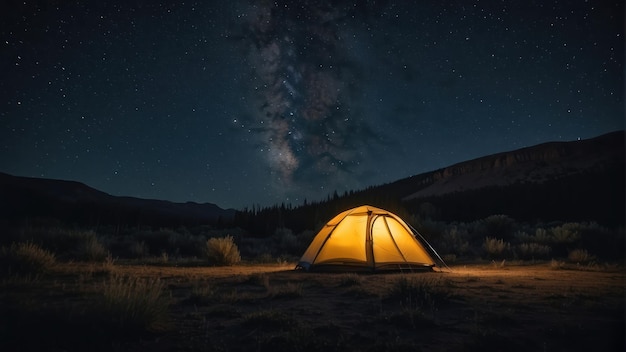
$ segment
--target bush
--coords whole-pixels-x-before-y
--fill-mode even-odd
[[[168,251],[171,254],[175,253],[182,256],[194,256],[199,257],[203,255],[202,251],[203,245],[205,241],[205,237],[201,236],[195,236],[190,233],[183,228],[178,230],[181,232],[170,232],[169,241]]]
[[[551,268],[556,270],[557,269],[562,269],[565,267],[565,263],[561,261],[555,260],[557,259],[552,259],[550,265]]]
[[[142,242],[148,247],[148,251],[153,254],[158,254],[164,251],[168,251],[171,247],[171,243],[170,238],[175,238],[178,234],[172,230],[166,229],[160,229],[156,231],[148,230],[139,231],[133,235],[134,239],[138,242]]]
[[[556,244],[569,244],[574,243],[580,240],[580,236],[581,226],[579,223],[565,223],[565,224],[551,229],[552,241]]]
[[[158,279],[146,279],[123,277],[116,276],[110,279],[103,288],[102,297],[99,314],[111,323],[120,328],[131,330],[157,330],[164,326],[170,299],[164,295],[164,284]]]
[[[460,255],[468,253],[470,248],[468,240],[469,236],[466,229],[460,229],[456,226],[453,226],[445,230],[440,241],[438,248],[445,253]]]
[[[489,237],[486,237],[482,247],[490,258],[499,258],[503,257],[504,253],[510,249],[510,243],[506,242],[502,239],[498,239]]]
[[[481,221],[482,228],[483,234],[496,235],[500,237],[500,238],[507,239],[511,238],[514,232],[515,224],[515,220],[506,215],[491,215]]]
[[[551,252],[551,248],[549,246],[536,243],[521,243],[518,247],[520,257],[524,259],[534,259],[547,258]]]
[[[101,262],[105,260],[109,253],[108,249],[101,242],[96,233],[92,230],[72,230],[59,227],[57,228],[25,229],[21,237],[26,238],[30,241],[40,244],[42,247],[54,252],[59,260],[70,260],[93,261]]]
[[[104,262],[107,258],[109,256],[109,252],[105,246],[100,243],[94,232],[90,231],[86,233],[85,232],[85,236],[77,249],[76,254],[76,259],[92,262]]]
[[[610,230],[592,222],[592,223],[583,223],[580,230],[580,239],[578,248],[584,248],[593,253],[596,259],[601,258],[607,260],[616,260],[623,261],[626,236],[625,237],[623,228],[621,229]]]
[[[589,254],[587,250],[583,249],[575,249],[571,251],[570,251],[568,255],[568,260],[572,262],[581,263],[586,263],[591,261],[595,259],[592,255]]]
[[[442,260],[445,262],[443,263],[455,263],[457,259],[457,258],[456,254],[445,254],[442,256]]]
[[[57,263],[54,254],[42,248],[38,245],[30,242],[21,242],[19,243],[14,243],[9,247],[2,247],[0,250],[0,269],[8,273],[34,274],[44,273]]]
[[[235,244],[232,236],[227,236],[223,238],[211,238],[206,243],[206,254],[210,263],[214,265],[233,265],[239,263],[241,259],[240,253],[236,244]]]
[[[144,241],[133,241],[129,246],[129,250],[130,254],[133,258],[142,259],[143,259],[149,256],[150,252],[149,253],[149,248]]]
[[[274,240],[278,249],[279,253],[277,254],[289,254],[302,252],[300,251],[298,239],[293,233],[290,229],[282,227],[283,228],[277,228],[274,234]]]
[[[552,238],[551,238],[549,233],[547,229],[542,228],[538,228],[535,230],[535,234],[533,238],[533,241],[539,243],[546,244],[552,242]]]

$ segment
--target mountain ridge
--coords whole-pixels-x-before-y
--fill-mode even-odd
[[[213,203],[175,202],[128,197],[113,196],[76,181],[30,178],[0,173],[0,218],[11,222],[13,218],[52,217],[89,224],[108,223],[160,226],[225,222],[259,232],[271,233],[273,228],[285,226],[295,229],[315,228],[320,221],[350,207],[367,204],[413,214],[421,214],[425,204],[437,211],[440,218],[450,221],[476,219],[490,215],[506,213],[521,219],[549,219],[601,221],[618,225],[624,223],[624,165],[625,161],[624,131],[617,131],[589,139],[565,142],[550,142],[485,156],[454,164],[447,167],[360,190],[347,192],[342,197],[336,194],[325,201],[308,203],[295,207],[269,207],[264,211],[223,209]]]
[[[602,168],[619,160],[624,160],[624,131],[618,131],[583,140],[560,142],[549,142],[505,152],[485,156],[454,164],[438,170],[421,174],[423,178],[421,183],[427,187],[402,198],[408,200],[416,198],[435,195],[441,195],[457,191],[470,190],[493,185],[503,186],[520,182],[540,183],[551,177],[563,177],[580,171],[595,168]],[[467,174],[475,174],[469,178]]]
[[[62,180],[16,176],[0,172],[0,215],[10,220],[14,218],[23,218],[35,216],[47,217],[51,216],[81,222],[124,222],[139,223],[154,222],[154,225],[176,223],[200,223],[231,219],[235,214],[235,209],[223,209],[212,203],[200,203],[190,202],[180,203],[163,200],[111,195],[77,181]]]

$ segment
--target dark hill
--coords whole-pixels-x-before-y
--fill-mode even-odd
[[[116,225],[134,225],[169,226],[200,224],[210,224],[219,221],[229,221],[234,216],[234,210],[224,210],[214,204],[208,203],[200,204],[191,202],[183,203],[127,197],[117,197],[97,190],[78,182],[38,178],[21,177],[0,173],[0,219],[10,222],[18,221],[29,218],[52,218],[68,223],[87,225],[109,224]]]
[[[625,155],[624,130],[585,140],[566,142],[553,142],[487,156],[460,163],[438,170],[398,181],[372,190],[393,195],[402,201],[403,205],[413,213],[430,209],[435,214],[429,214],[448,221],[457,220],[462,221],[473,220],[495,214],[505,214],[521,220],[594,221],[612,225],[623,225],[625,208]]]
[[[414,193],[409,194],[403,199],[407,200],[480,189],[487,187],[512,185],[522,183],[543,184],[557,179],[562,180],[578,175],[589,173],[603,173],[614,167],[624,167],[624,136],[622,132],[604,135],[596,138],[571,142],[553,142],[484,157],[456,164],[428,174],[421,182],[424,187]],[[592,188],[590,184],[585,188]]]
[[[447,221],[472,221],[496,214],[505,214],[521,221],[592,221],[611,226],[624,226],[625,202],[625,159],[624,130],[586,140],[566,142],[553,142],[487,156],[363,190],[346,192],[342,195],[334,194],[324,201],[309,203],[293,208],[289,205],[250,209],[240,211],[224,210],[213,204],[181,203],[125,197],[115,197],[77,182],[20,177],[0,173],[0,220],[11,222],[27,218],[42,217],[55,218],[65,222],[89,225],[103,224],[126,225],[174,226],[226,222],[260,236],[271,235],[277,227],[284,226],[297,232],[307,229],[316,229],[339,212],[365,203],[390,210],[403,217],[413,215]]]
[[[369,204],[390,210],[407,219],[412,215],[446,221],[473,221],[497,214],[504,214],[520,221],[571,221],[578,222],[591,221],[610,226],[624,226],[625,204],[625,156],[624,131],[618,131],[590,139],[566,142],[552,142],[487,156],[460,163],[441,169],[358,191],[350,191],[341,196],[336,194],[321,202],[308,204],[292,209],[277,207],[247,212],[241,212],[237,215],[242,227],[261,233],[283,225],[293,230],[316,229],[338,212],[363,204]]]
[[[414,189],[407,188],[402,199],[408,208],[417,211],[425,204],[432,204],[441,220],[472,220],[495,214],[506,214],[520,220],[533,221],[594,221],[608,225],[623,226],[625,209],[625,149],[623,132],[617,132],[586,140],[569,142],[548,143],[460,163],[422,176]]]

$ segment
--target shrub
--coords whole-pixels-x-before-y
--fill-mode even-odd
[[[466,229],[460,229],[456,226],[453,226],[445,230],[440,241],[440,249],[445,253],[460,255],[466,254],[469,250],[469,244],[468,240],[469,236]]]
[[[156,231],[148,230],[141,231],[134,234],[134,239],[139,242],[144,242],[148,248],[150,253],[155,254],[170,250],[172,245],[172,241],[170,241],[170,238],[174,238],[179,235],[172,230],[166,229],[161,229]]]
[[[568,255],[568,259],[572,262],[581,263],[586,263],[591,261],[595,259],[593,256],[589,254],[587,250],[583,249],[573,249],[575,250],[570,251]]]
[[[554,269],[562,269],[565,267],[565,263],[564,262],[553,259],[552,258],[550,265],[551,268]]]
[[[443,263],[455,263],[457,259],[457,258],[456,254],[445,254],[442,256],[442,260],[445,262]]]
[[[201,236],[194,236],[185,229],[183,228],[178,230],[180,232],[175,232],[173,231],[169,232],[169,243],[168,247],[171,255],[172,250],[180,255],[185,256],[202,256],[202,251],[203,245],[205,241],[205,237]]]
[[[129,250],[130,254],[133,258],[142,259],[149,256],[150,250],[149,252],[149,248],[144,241],[133,241],[129,246]]]
[[[92,262],[103,262],[108,258],[109,252],[105,246],[100,243],[94,232],[90,231],[86,232],[83,238],[76,251],[76,258],[82,260]]]
[[[496,235],[502,238],[509,239],[513,235],[515,224],[515,220],[506,215],[491,215],[481,221],[482,226],[482,231],[486,234]]]
[[[273,256],[277,254],[274,249],[275,249],[274,241],[272,237],[264,238],[257,238],[244,236],[239,239],[238,245],[241,255],[251,258],[256,258],[257,261],[262,263],[265,262],[267,263],[274,262]],[[221,237],[219,236],[212,236],[215,237]]]
[[[109,252],[99,241],[94,231],[90,230],[69,230],[60,228],[52,229],[40,230],[38,234],[31,233],[32,238],[38,238],[37,241],[41,243],[43,247],[47,248],[55,252],[59,259],[66,260],[104,261]]]
[[[626,242],[626,237],[623,228],[619,229],[611,230],[592,222],[592,223],[583,223],[580,230],[580,239],[578,248],[584,248],[591,252],[596,256],[608,260],[616,260],[623,261],[624,255],[624,250]]]
[[[210,263],[216,265],[233,265],[239,263],[241,259],[240,253],[236,244],[235,244],[232,236],[227,236],[223,238],[211,238],[206,243],[206,254]]]
[[[314,238],[316,236],[317,232],[312,230],[304,230],[297,236],[298,238],[298,250],[299,248],[297,255],[301,255],[306,249],[310,244]]]
[[[557,244],[569,244],[577,242],[580,238],[581,225],[577,223],[566,223],[562,225],[551,229],[552,241]]]
[[[169,304],[169,297],[164,295],[164,284],[158,279],[146,279],[115,276],[109,280],[103,288],[99,315],[100,314],[111,323],[121,328],[132,330],[157,330],[164,326]]]
[[[272,264],[277,263],[277,258],[271,257],[273,256],[269,253],[262,253],[256,257],[255,261],[261,264]]]
[[[551,242],[552,241],[549,233],[546,229],[542,228],[538,228],[535,230],[535,234],[533,238],[533,241],[539,243],[546,244]]]
[[[489,237],[486,237],[482,247],[490,258],[501,258],[505,252],[510,249],[510,243],[506,242],[502,239],[498,239]]]
[[[42,248],[38,245],[30,242],[21,242],[19,243],[14,243],[9,247],[2,247],[0,250],[0,268],[8,273],[35,274],[44,273],[50,269],[57,262],[54,254]]]
[[[545,258],[549,256],[551,249],[549,246],[536,243],[523,243],[519,245],[518,244],[518,248],[520,256],[525,259],[534,259]]]
[[[299,246],[298,238],[294,235],[290,229],[282,227],[283,228],[277,228],[274,234],[274,240],[278,249],[280,254],[288,254],[297,253],[301,252]]]

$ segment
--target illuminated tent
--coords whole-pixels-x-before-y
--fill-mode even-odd
[[[435,263],[421,242],[417,240],[409,225],[396,215],[385,210],[365,205],[342,212],[332,219],[318,232],[296,266],[305,270],[342,269],[354,270],[359,269],[373,270],[390,269],[412,269],[416,268],[427,269],[433,267]]]

